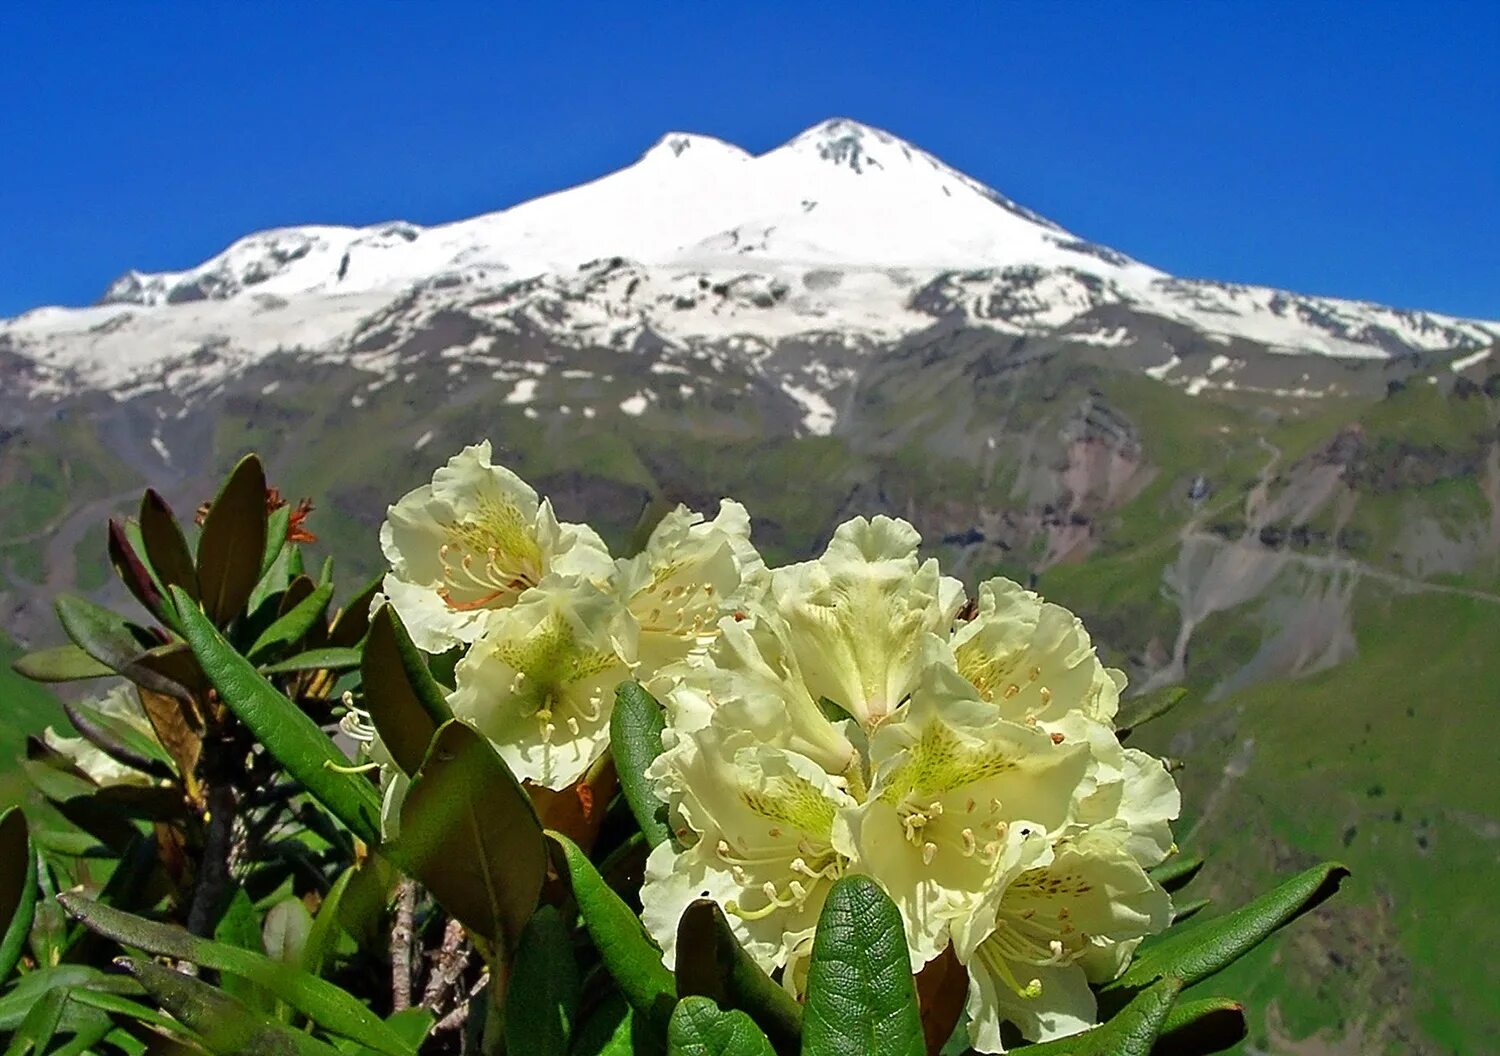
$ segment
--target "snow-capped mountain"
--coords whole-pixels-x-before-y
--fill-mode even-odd
[[[397,221],[363,228],[303,226],[251,234],[201,265],[174,273],[126,272],[92,308],[41,308],[0,324],[0,371],[36,398],[49,399],[82,389],[132,391],[159,386],[198,387],[277,351],[380,367],[367,341],[373,319],[412,333],[437,311],[455,309],[485,318],[492,330],[537,329],[562,342],[622,347],[648,334],[670,346],[775,342],[812,335],[836,335],[848,345],[888,342],[940,325],[963,324],[1011,335],[1065,333],[1079,343],[1126,350],[1138,368],[1185,387],[1215,385],[1211,372],[1186,364],[1176,344],[1146,335],[1162,327],[1198,335],[1238,363],[1252,344],[1262,352],[1381,360],[1415,352],[1475,353],[1494,344],[1500,325],[1248,286],[1176,278],[1062,229],[887,132],[837,118],[757,157],[706,135],[669,133],[629,167],[586,184],[468,220],[428,228]],[[1278,391],[1314,393],[1299,370],[1278,382]]]

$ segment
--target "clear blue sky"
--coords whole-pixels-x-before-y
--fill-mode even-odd
[[[667,129],[707,132],[760,152],[821,119],[839,114],[892,130],[1070,229],[1170,271],[1500,319],[1500,7],[1492,3],[925,3],[459,4],[431,3],[2,4],[0,29],[0,316],[43,303],[88,303],[122,270],[188,267],[257,228],[316,221],[362,224],[398,217],[426,224],[493,210],[627,165]]]

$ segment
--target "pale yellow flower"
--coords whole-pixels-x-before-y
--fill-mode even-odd
[[[466,448],[435,473],[431,483],[417,488],[390,507],[380,534],[382,549],[392,569],[383,582],[384,595],[397,610],[417,647],[432,653],[477,640],[486,631],[494,614],[515,604],[523,594],[552,572],[606,581],[612,572],[612,560],[598,535],[586,525],[558,523],[549,503],[506,467],[491,465],[491,447],[487,441]]]
[[[587,580],[551,575],[526,592],[515,605],[494,614],[483,637],[475,642],[456,668],[457,686],[448,699],[454,715],[487,736],[516,776],[547,788],[563,789],[577,781],[608,746],[609,724],[617,684],[629,678],[635,651],[635,625],[618,599]]]

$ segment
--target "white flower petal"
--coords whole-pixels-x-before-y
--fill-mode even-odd
[[[457,687],[448,698],[454,713],[490,739],[517,777],[554,789],[563,789],[576,782],[607,747],[616,684],[628,678],[634,645],[633,628],[620,602],[588,581],[551,575],[525,594],[513,608],[494,613],[486,635],[477,641],[456,667]]]

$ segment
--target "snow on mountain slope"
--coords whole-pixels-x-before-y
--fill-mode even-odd
[[[82,309],[42,308],[0,324],[0,350],[22,358],[38,395],[209,377],[282,348],[344,359],[361,323],[416,290],[437,302],[494,304],[568,340],[614,345],[646,329],[668,340],[782,339],[796,334],[835,333],[887,341],[956,315],[968,323],[1013,333],[1047,333],[1107,305],[1166,320],[1218,341],[1247,340],[1272,351],[1376,359],[1410,351],[1471,350],[1494,344],[1500,326],[1260,288],[1174,278],[1115,251],[1079,238],[888,133],[836,118],[758,157],[708,136],[672,132],[630,166],[592,182],[472,219],[427,228],[397,221],[363,228],[306,225],[252,234],[195,268],[165,273],[129,272],[109,286],[100,305]],[[1132,342],[1127,326],[1086,340],[1103,348]]]

